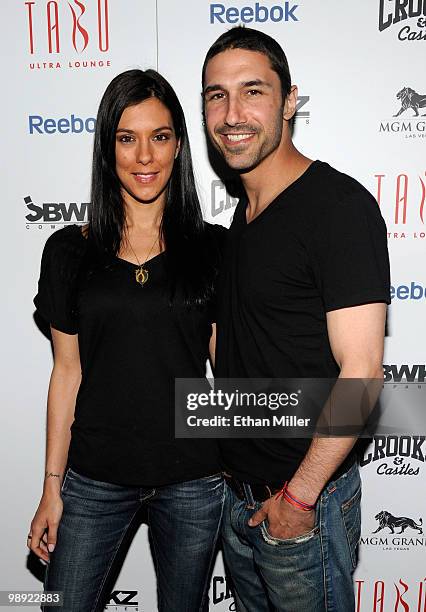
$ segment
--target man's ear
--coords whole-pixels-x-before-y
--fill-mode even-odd
[[[292,85],[290,91],[290,92],[287,96],[284,104],[283,117],[286,121],[290,121],[296,112],[298,96],[298,89],[296,85]]]

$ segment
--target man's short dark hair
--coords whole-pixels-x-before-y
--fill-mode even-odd
[[[291,77],[287,59],[285,54],[278,42],[268,35],[260,31],[242,26],[236,26],[223,34],[215,41],[208,51],[205,58],[202,70],[202,85],[204,90],[206,65],[215,56],[224,51],[234,49],[242,49],[262,53],[268,57],[272,70],[276,72],[281,82],[282,95],[284,101],[291,89]]]

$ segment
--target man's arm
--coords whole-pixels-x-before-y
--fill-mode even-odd
[[[340,368],[339,378],[383,379],[383,357],[386,311],[386,305],[381,303],[373,303],[327,312],[327,326],[330,344],[335,359]],[[297,498],[308,504],[315,504],[324,486],[351,450],[356,441],[355,437],[328,438],[318,437],[313,439],[308,451],[298,469],[288,484],[289,491]],[[304,533],[312,528],[315,519],[314,512],[306,512],[293,507],[284,499],[270,498],[251,519],[250,525],[257,525],[267,517],[271,536],[283,539],[291,538]]]

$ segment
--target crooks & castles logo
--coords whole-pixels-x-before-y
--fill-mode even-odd
[[[404,477],[415,477],[419,475],[425,463],[425,455],[426,451],[425,436],[389,436],[375,435],[372,444],[367,450],[364,456],[360,461],[361,467],[374,466],[376,470],[377,475],[385,477],[401,476]]]
[[[23,13],[22,18],[26,20],[27,26],[27,46],[29,58],[28,66],[30,70],[43,70],[105,68],[111,65],[107,55],[110,48],[109,13],[109,0],[55,0],[32,0],[23,2]]]
[[[212,579],[209,598],[214,609],[219,603],[221,607],[220,609],[229,612],[236,612],[236,606],[229,582],[225,576],[221,575],[215,575]],[[226,606],[225,609],[221,606]]]
[[[379,0],[378,28],[381,33],[389,29],[393,30],[396,28],[398,40],[404,42],[426,41],[426,0]]]

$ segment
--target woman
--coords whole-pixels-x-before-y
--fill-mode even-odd
[[[88,227],[69,226],[51,235],[43,252],[36,308],[51,326],[55,360],[49,389],[46,470],[42,499],[31,525],[28,544],[37,555],[49,563],[45,589],[64,591],[64,612],[85,612],[104,609],[107,577],[129,528],[142,506],[146,508],[156,564],[159,611],[198,611],[205,605],[208,573],[212,563],[225,490],[213,441],[174,439],[174,379],[178,377],[204,377],[209,345],[213,351],[214,287],[223,228],[203,223],[193,177],[191,157],[183,111],[171,86],[156,71],[131,70],[117,76],[109,85],[99,106],[94,145],[91,212]]]

